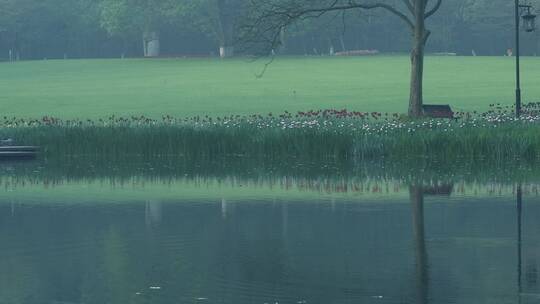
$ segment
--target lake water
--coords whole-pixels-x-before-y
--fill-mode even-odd
[[[540,200],[536,183],[507,182],[502,183],[454,181],[450,183],[419,186],[398,180],[368,179],[353,181],[279,177],[260,179],[249,177],[206,178],[202,177],[179,179],[138,176],[119,179],[38,177],[25,173],[24,177],[6,175],[2,178],[0,196],[0,303],[158,303],[269,303],[434,303],[540,303]]]

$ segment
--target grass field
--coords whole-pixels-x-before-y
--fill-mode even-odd
[[[247,58],[222,61],[213,59],[102,60],[37,61],[0,64],[0,100],[2,115],[35,118],[47,115],[63,118],[97,118],[113,114],[125,116],[143,114],[154,118],[166,114],[176,116],[244,114],[292,111],[325,108],[344,108],[359,111],[405,112],[407,107],[409,76],[409,61],[407,56],[354,58],[281,58],[271,64],[262,80],[255,77],[263,68],[265,61],[250,62]],[[425,84],[425,99],[427,103],[448,103],[458,110],[486,110],[490,103],[512,103],[514,96],[514,58],[494,57],[428,57],[426,61]],[[525,101],[540,101],[540,58],[523,58],[523,92]]]

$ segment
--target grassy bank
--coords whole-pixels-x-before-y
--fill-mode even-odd
[[[239,157],[270,161],[291,159],[306,162],[322,162],[340,160],[349,160],[356,162],[377,159],[401,160],[420,157],[444,160],[450,162],[460,159],[503,161],[521,159],[533,161],[540,157],[540,115],[528,114],[517,120],[503,108],[483,114],[477,115],[462,112],[457,120],[435,120],[409,121],[396,114],[349,112],[341,110],[314,111],[263,116],[198,117],[178,119],[167,116],[158,121],[142,117],[121,118],[113,117],[103,120],[70,120],[66,121],[47,118],[31,121],[7,119],[0,122],[2,138],[15,138],[20,144],[42,145],[45,157],[65,160],[80,157],[93,157],[119,162],[128,157],[145,161],[157,159],[183,159],[194,162],[206,162],[225,157]]]
[[[250,62],[247,58],[222,61],[210,59],[118,60],[61,60],[3,63],[0,72],[0,100],[2,115],[37,118],[47,115],[65,119],[105,117],[114,114],[118,116],[145,115],[158,119],[164,114],[180,117],[203,115],[215,116],[292,111],[303,111],[314,108],[347,108],[351,110],[387,112],[406,112],[409,81],[409,58],[405,56],[381,56],[360,58],[280,58],[271,65],[263,78],[258,79],[254,76],[262,71],[265,61]],[[425,100],[429,103],[446,103],[463,110],[486,110],[490,103],[511,103],[514,99],[513,59],[501,57],[426,57]],[[540,94],[540,58],[523,58],[523,99],[530,101],[539,100]]]

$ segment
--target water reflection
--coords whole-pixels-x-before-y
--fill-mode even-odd
[[[522,185],[518,183],[516,190],[516,195],[517,217],[517,262],[518,268],[517,272],[518,282],[517,284],[518,288],[518,296],[520,304],[521,302],[521,296],[523,291],[522,288],[522,208],[523,200]]]
[[[517,274],[518,282],[519,302],[522,303],[524,299],[537,302],[540,301],[540,294],[537,287],[538,285],[538,268],[537,263],[538,247],[531,244],[524,243],[523,236],[523,211],[524,207],[523,194],[523,186],[519,183],[516,188],[517,223]],[[524,252],[523,247],[530,249],[525,251],[525,266],[523,264]],[[528,243],[534,239],[526,238]],[[525,287],[523,284],[523,280],[525,277]],[[525,274],[523,273],[524,267],[525,269]]]
[[[206,179],[174,181],[164,188],[161,181],[139,179],[137,183],[120,186],[97,180],[59,181],[53,188],[39,180],[3,189],[0,199],[0,303],[338,303],[422,303],[439,304],[462,303],[537,303],[539,290],[537,264],[540,241],[540,200],[535,183],[503,184],[477,184],[460,181],[388,180],[365,178],[354,180],[285,177],[281,179],[274,176],[272,182],[237,178],[231,183],[213,178]]]
[[[160,201],[154,200],[150,200],[146,202],[145,209],[145,222],[147,226],[153,226],[157,225],[161,222],[162,216],[162,204]]]
[[[412,215],[414,238],[414,246],[416,262],[416,276],[417,302],[420,304],[427,304],[429,297],[429,274],[428,255],[426,247],[425,235],[424,212],[424,197],[426,190],[424,187],[417,185],[412,185],[410,188],[410,199]]]
[[[417,303],[429,303],[429,286],[430,282],[429,275],[429,262],[425,236],[424,211],[424,201],[425,195],[429,195],[450,196],[454,185],[438,185],[426,187],[412,184],[410,187],[410,197],[414,235],[416,264]],[[523,233],[522,229],[523,209],[523,184],[517,183],[515,190],[516,197],[517,231],[517,256],[517,287],[518,291],[517,296],[517,303],[522,303],[524,298],[526,300],[540,301],[540,294],[534,292],[524,292],[522,283],[523,275],[522,271],[523,267]],[[536,258],[533,254],[527,263],[526,270],[526,280],[527,288],[533,290],[538,288],[538,272],[537,267]]]

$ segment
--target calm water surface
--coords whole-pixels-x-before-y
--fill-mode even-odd
[[[15,190],[4,180],[0,197],[0,303],[239,303],[337,303],[540,303],[539,271],[540,255],[540,200],[533,185],[529,185],[520,196],[514,184],[495,191],[459,191],[453,188],[440,191],[401,184],[390,191],[373,191],[373,184],[363,195],[347,195],[306,190],[291,192],[289,187],[268,188],[261,194],[245,185],[237,185],[224,192],[223,186],[197,184],[200,195],[182,195],[182,183],[155,190],[152,181],[127,189],[142,188],[135,195],[122,198],[111,184],[80,180],[70,188],[68,183],[53,187],[47,182],[33,180],[33,186],[20,182]],[[178,195],[162,197],[164,191],[178,191]],[[212,194],[217,186],[224,197]],[[68,188],[68,195],[55,195]]]

